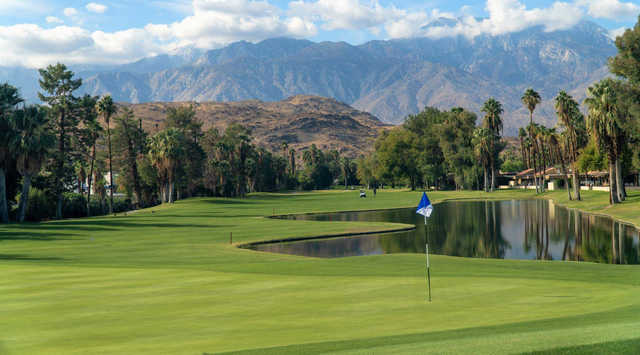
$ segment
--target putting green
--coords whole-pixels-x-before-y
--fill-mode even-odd
[[[398,224],[296,221],[263,218],[274,214],[402,207],[415,206],[420,194],[403,191],[382,191],[373,199],[357,199],[357,192],[322,192],[303,194],[257,194],[245,199],[193,199],[124,216],[94,218],[0,227],[0,354],[89,354],[158,353],[185,354],[242,351],[260,353],[501,353],[546,351],[568,353],[594,352],[637,353],[640,346],[640,270],[636,266],[577,263],[474,259],[432,256],[433,303],[425,302],[424,255],[405,254],[334,259],[321,259],[263,253],[236,248],[236,244],[269,239],[398,228]],[[635,193],[626,204],[606,209],[606,193],[588,192],[580,207],[607,212],[639,225],[640,193]],[[532,192],[513,191],[488,194],[473,192],[430,193],[432,201],[454,198],[532,198]],[[564,204],[563,192],[546,194]],[[232,232],[234,245],[228,244]]]

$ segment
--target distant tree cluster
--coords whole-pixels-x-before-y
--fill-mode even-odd
[[[500,152],[506,147],[501,137],[502,129],[502,106],[496,99],[489,99],[482,110],[485,114],[481,127],[476,127],[477,115],[462,108],[454,108],[449,111],[441,111],[435,108],[428,107],[418,114],[409,116],[402,126],[383,132],[375,143],[375,152],[357,160],[358,176],[360,180],[368,185],[379,185],[384,184],[393,186],[404,185],[414,189],[420,187],[442,189],[448,188],[463,189],[475,189],[495,190],[497,182],[497,172],[501,163]]]
[[[326,188],[336,183],[346,185],[357,184],[355,162],[334,151],[321,151],[315,145],[301,153],[301,161],[295,161],[298,154],[284,142],[282,152],[270,152],[254,144],[249,130],[239,125],[230,125],[223,133],[214,128],[204,132],[194,110],[191,106],[169,108],[163,126],[152,134],[143,129],[142,122],[130,109],[116,105],[110,96],[98,97],[88,96],[77,97],[73,94],[82,84],[62,63],[40,70],[40,99],[45,105],[25,105],[17,89],[7,83],[0,85],[0,221],[5,223],[12,219],[19,221],[109,214],[164,203],[195,195],[241,197],[251,192],[302,188],[307,189]]]

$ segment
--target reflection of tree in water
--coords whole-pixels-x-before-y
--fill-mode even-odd
[[[640,247],[638,232],[634,227],[622,225],[608,218],[589,215],[557,206],[546,200],[529,200],[525,201],[504,201],[448,202],[437,205],[426,226],[429,237],[430,251],[439,254],[469,257],[504,258],[507,250],[511,251],[510,255],[520,258],[532,258],[546,260],[588,261],[606,263],[640,264]],[[339,213],[288,217],[298,219],[332,221],[382,221],[415,224],[417,230],[392,234],[309,241],[259,246],[258,250],[322,257],[333,257],[387,253],[425,253],[425,232],[424,219],[415,213],[415,209],[399,209],[401,210]],[[511,246],[503,233],[507,233],[510,241],[522,240],[522,244]]]
[[[547,207],[547,201],[530,201],[536,203],[528,203],[524,215],[524,234],[523,249],[528,252],[535,248],[537,259],[551,260],[552,256],[549,252],[550,242],[563,244],[561,260],[584,261],[607,263],[640,264],[640,249],[638,241],[638,232],[633,228],[626,226],[608,218],[584,214],[576,210],[571,210],[552,205]]]
[[[429,239],[430,250],[437,254],[442,254],[454,256],[496,258],[504,258],[505,249],[510,247],[503,237],[500,226],[501,212],[499,206],[500,202],[489,202],[479,201],[462,203],[452,202],[439,204],[437,208],[429,219],[426,226]],[[407,252],[424,253],[426,240],[423,220],[419,216],[415,219],[416,227],[415,232],[398,236],[381,238],[380,245],[385,253]]]

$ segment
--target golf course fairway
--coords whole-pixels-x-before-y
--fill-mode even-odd
[[[276,214],[413,207],[419,202],[421,192],[382,190],[375,198],[359,199],[357,191],[332,191],[284,194],[253,194],[244,199],[195,198],[119,216],[0,226],[0,354],[194,354],[230,352],[264,354],[464,353],[469,354],[552,353],[567,354],[640,354],[640,266],[550,261],[497,260],[431,256],[433,303],[425,302],[424,254],[404,254],[326,259],[264,253],[236,247],[252,241],[394,229],[404,226],[390,223],[296,221],[264,218]],[[558,191],[538,196],[587,211],[607,214],[640,226],[640,192],[631,192],[626,203],[609,208],[607,193],[584,191],[584,201],[566,202],[566,192]],[[471,192],[429,192],[433,203],[448,199],[520,199],[537,197],[533,191],[501,191],[493,193]]]

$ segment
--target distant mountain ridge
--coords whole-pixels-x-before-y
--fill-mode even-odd
[[[606,29],[586,20],[567,30],[546,33],[540,26],[519,32],[496,36],[482,35],[470,40],[464,37],[435,39],[421,38],[369,42],[356,46],[341,42],[316,42],[283,38],[266,40],[259,43],[237,42],[223,48],[189,55],[153,57],[122,66],[98,70],[85,70],[78,73],[84,79],[83,92],[98,95],[109,93],[118,101],[133,103],[163,101],[236,101],[252,99],[276,101],[300,94],[330,97],[370,113],[389,123],[399,123],[409,114],[417,113],[427,105],[446,109],[459,105],[479,113],[482,103],[491,96],[503,102],[505,109],[505,132],[512,135],[528,121],[528,114],[520,102],[520,97],[526,88],[532,87],[541,93],[544,101],[536,112],[536,121],[551,125],[556,121],[552,101],[559,90],[566,90],[582,101],[587,86],[608,75],[607,58],[617,53]],[[457,20],[440,18],[429,26],[453,26]]]

